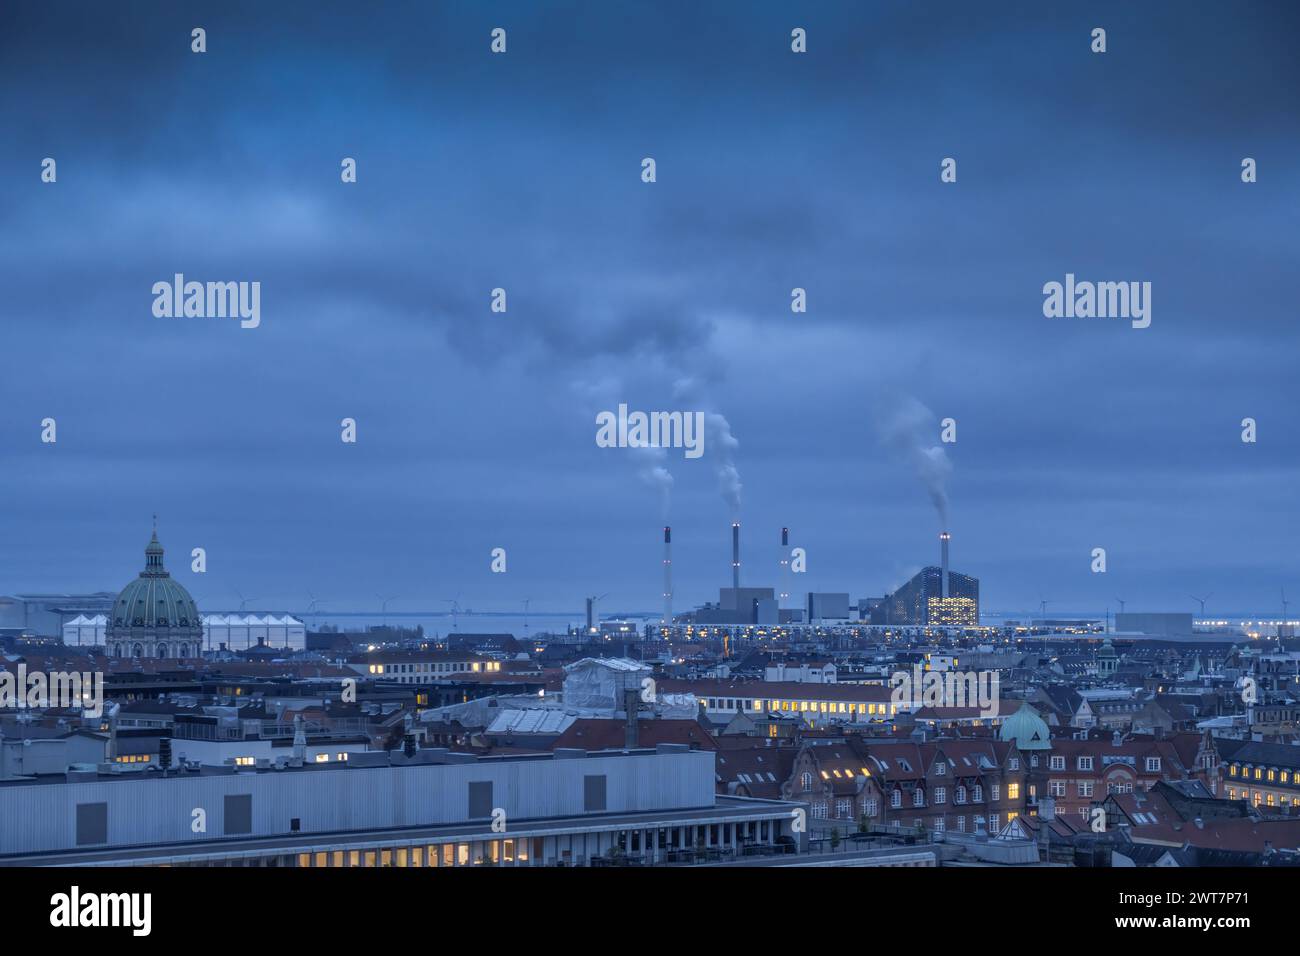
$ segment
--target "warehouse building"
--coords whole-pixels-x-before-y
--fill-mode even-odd
[[[793,830],[800,804],[716,795],[714,753],[665,744],[652,749],[480,757],[435,749],[411,752],[355,754],[344,764],[235,768],[197,767],[174,773],[86,771],[0,784],[0,819],[25,821],[22,827],[0,827],[0,865],[433,866],[500,865],[591,865],[594,861],[629,860],[655,864],[707,852],[722,859],[779,850],[806,851],[806,835]]]

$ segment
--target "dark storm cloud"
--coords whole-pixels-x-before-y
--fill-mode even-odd
[[[0,15],[0,256],[2,353],[0,591],[117,587],[135,568],[151,512],[161,512],[171,554],[204,544],[221,572],[193,585],[215,611],[241,591],[301,609],[308,590],[361,606],[382,588],[427,607],[458,591],[477,602],[573,608],[595,587],[621,607],[657,606],[659,499],[630,458],[593,446],[593,413],[621,397],[642,408],[671,408],[678,381],[695,382],[694,401],[727,417],[744,481],[746,577],[760,584],[776,566],[776,527],[789,523],[812,556],[808,587],[875,594],[933,556],[935,522],[923,484],[879,444],[871,423],[884,394],[959,420],[950,481],[954,565],[982,577],[989,606],[1033,606],[1043,596],[1097,610],[1120,588],[1156,607],[1184,600],[1189,574],[1247,611],[1293,574],[1297,463],[1293,381],[1297,174],[1295,12],[1286,4],[1065,5],[644,3],[350,5],[8,4]],[[730,515],[709,453],[698,463],[670,455],[679,603],[702,600],[727,577]],[[1042,318],[1041,285],[1065,275],[1154,282],[1152,328]],[[152,317],[150,286],[180,270],[191,278],[261,281],[263,327]],[[510,573],[489,576],[486,555],[495,545],[510,548]],[[1242,155],[1260,159],[1260,183],[1244,187],[1236,172]],[[1092,546],[1110,551],[1107,580],[1086,573]],[[510,53],[487,56],[488,30],[508,27]],[[38,421],[59,418],[59,445],[39,445]],[[788,53],[791,26],[809,29],[809,55]],[[1236,440],[1245,415],[1260,420],[1260,445]],[[958,185],[938,184],[941,157],[959,159]],[[1108,27],[1109,53],[1088,53],[1088,30]],[[341,157],[358,158],[360,182],[338,183]],[[38,183],[43,156],[59,159],[58,185]],[[342,417],[358,418],[359,445],[338,442]],[[193,25],[208,28],[209,54],[188,52]],[[792,287],[808,289],[809,314],[789,313]],[[509,313],[488,312],[490,289],[507,288]],[[641,157],[658,159],[659,182],[639,182]]]

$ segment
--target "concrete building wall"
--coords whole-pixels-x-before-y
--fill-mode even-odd
[[[706,807],[714,804],[714,755],[710,752],[599,754],[583,757],[476,761],[465,763],[270,771],[213,775],[185,774],[164,779],[156,774],[129,779],[0,786],[0,820],[22,820],[24,825],[0,827],[0,855],[143,844],[205,842],[231,836],[271,836],[291,833],[291,820],[298,819],[301,833],[463,823],[482,818],[486,827],[491,809],[501,807],[511,819]],[[107,843],[77,844],[78,807],[99,804],[107,806]],[[251,797],[251,830],[228,834],[227,798]],[[488,814],[470,817],[471,784],[491,783]],[[587,776],[605,776],[602,810],[587,811]],[[196,833],[191,829],[196,808],[206,811],[206,833]]]

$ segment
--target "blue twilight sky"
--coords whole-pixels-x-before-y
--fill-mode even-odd
[[[205,608],[304,608],[312,592],[334,610],[441,607],[574,609],[595,593],[606,610],[659,608],[662,504],[646,464],[669,469],[678,609],[712,597],[729,579],[731,509],[719,490],[720,441],[694,462],[673,451],[659,461],[595,444],[595,413],[610,408],[703,410],[725,416],[737,445],[746,584],[775,584],[780,525],[808,552],[809,571],[797,588],[879,595],[937,556],[939,520],[918,467],[949,415],[959,428],[948,454],[953,566],[981,578],[984,608],[1101,611],[1123,596],[1130,610],[1193,609],[1189,594],[1213,592],[1210,611],[1273,611],[1288,585],[1299,601],[1296,254],[1300,241],[1300,10],[1294,3],[760,2],[72,3],[9,0],[0,18],[0,593],[118,588],[140,569],[153,511],[173,570]],[[234,319],[154,318],[151,286],[179,272],[192,279],[260,281],[262,326],[244,331]],[[1152,282],[1152,324],[1043,317],[1042,285],[1065,277]],[[489,54],[489,31],[508,30],[508,53]],[[958,183],[939,183],[940,160],[958,159]],[[207,28],[208,53],[190,53],[191,27]],[[342,157],[357,159],[359,183],[340,183]],[[508,313],[489,311],[490,289],[507,288]],[[340,442],[341,418],[358,420],[358,444]],[[1244,416],[1258,419],[1259,443],[1239,440]],[[489,572],[493,547],[507,548],[508,573]],[[808,54],[789,51],[794,26],[808,30]],[[1089,51],[1094,26],[1108,29],[1108,53]],[[187,554],[208,551],[207,575],[190,573]],[[1108,573],[1090,573],[1092,548],[1107,549]],[[790,312],[794,286],[808,289],[808,313]],[[1259,161],[1257,184],[1239,181],[1245,156]],[[57,159],[57,184],[40,182],[42,158]],[[657,159],[657,183],[640,182],[644,156]],[[44,417],[57,419],[57,444],[40,442]],[[905,422],[914,443],[887,440]]]

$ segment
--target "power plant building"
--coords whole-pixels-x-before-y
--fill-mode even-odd
[[[849,608],[849,593],[831,593],[809,592],[807,597],[808,621],[838,620],[846,620],[850,617]]]
[[[904,585],[885,598],[883,607],[885,624],[917,626],[979,626],[979,579],[949,570],[948,561],[949,533],[943,532],[940,536],[941,548],[941,566],[926,566]]]

